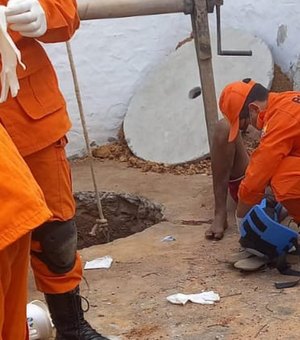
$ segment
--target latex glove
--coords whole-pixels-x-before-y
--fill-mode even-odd
[[[37,38],[45,34],[47,27],[47,22],[45,13],[41,5],[38,0],[10,0],[7,5],[6,16],[8,25],[11,30],[19,32],[22,36],[34,38]]]
[[[25,65],[21,61],[21,55],[7,31],[6,17],[5,13],[6,9],[4,6],[0,6],[0,51],[2,67],[1,72],[0,78],[1,82],[1,88],[0,103],[4,102],[7,98],[9,89],[13,98],[17,95],[19,88],[19,84],[16,71],[18,61],[24,69]]]

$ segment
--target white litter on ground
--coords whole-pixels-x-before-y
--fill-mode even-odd
[[[167,242],[176,241],[176,238],[170,235],[168,236],[167,236],[161,239],[162,242]]]
[[[167,297],[167,300],[171,303],[176,304],[180,304],[184,305],[189,301],[199,304],[213,304],[216,302],[220,301],[220,295],[212,291],[207,291],[209,292],[204,292],[197,294],[186,294],[178,293]]]
[[[84,269],[88,270],[93,269],[108,269],[111,267],[113,260],[111,256],[103,256],[105,257],[98,258],[91,261],[87,261],[84,267]]]

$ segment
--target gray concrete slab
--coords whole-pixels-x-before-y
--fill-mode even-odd
[[[125,137],[129,147],[135,155],[145,160],[170,164],[176,164],[194,160],[202,157],[209,152],[203,104],[202,95],[194,99],[190,99],[190,91],[200,84],[194,41],[184,44],[184,45],[167,57],[165,61],[152,70],[141,85],[130,103],[124,122]],[[216,49],[216,38],[212,33],[213,62],[217,96],[219,96],[223,88],[227,83],[249,77],[261,83],[265,86],[270,87],[272,82],[274,71],[274,66],[271,52],[267,45],[260,39],[248,33],[226,28],[223,32],[223,49],[253,50],[253,57],[233,57],[217,56]]]

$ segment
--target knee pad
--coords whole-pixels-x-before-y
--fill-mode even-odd
[[[295,249],[295,250],[299,249],[297,240],[298,238],[298,233],[283,225],[278,222],[278,217],[280,213],[281,206],[278,204],[272,206],[268,205],[266,200],[264,199],[260,204],[253,207],[245,217],[242,222],[240,230],[241,237],[240,240],[240,244],[250,252],[252,252],[256,255],[266,256],[268,259],[272,260],[281,256]]]
[[[77,231],[75,222],[72,218],[72,220],[62,222],[58,221],[48,222],[43,224],[32,233],[32,239],[40,242],[42,252],[32,251],[32,255],[35,256],[45,263],[50,271],[56,274],[64,274],[70,271],[74,267],[76,259],[77,243]]]

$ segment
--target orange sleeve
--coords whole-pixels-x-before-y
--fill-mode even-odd
[[[80,22],[77,10],[77,4],[75,0],[39,0],[46,14],[47,24],[47,32],[41,37],[38,40],[45,43],[50,43],[63,42],[68,40],[71,38],[78,27]]]
[[[0,186],[1,198],[0,221],[0,250],[14,242],[19,238],[33,230],[46,221],[51,217],[51,213],[47,207],[41,190],[35,181],[28,167],[23,160],[17,150],[4,128],[0,124]]]
[[[251,205],[259,203],[264,196],[264,192],[274,174],[282,159],[290,153],[293,147],[295,139],[300,137],[300,127],[295,118],[288,113],[279,111],[270,120],[267,124],[266,131],[261,140],[260,144],[251,157],[249,165],[246,172],[245,177],[240,186],[239,191],[239,198],[243,203]]]

